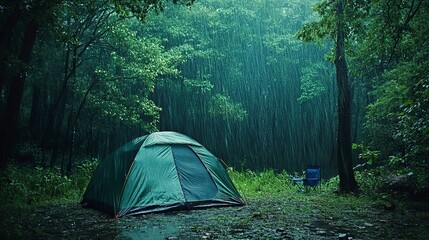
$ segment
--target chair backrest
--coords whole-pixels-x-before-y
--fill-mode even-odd
[[[321,176],[321,169],[320,165],[316,165],[312,164],[313,165],[306,165],[306,172],[305,170],[306,176],[306,181],[308,186],[314,187],[319,183]]]

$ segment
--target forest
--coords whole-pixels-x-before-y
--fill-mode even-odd
[[[270,0],[26,0],[13,1],[0,0],[0,164],[2,189],[0,195],[3,205],[13,204],[17,209],[65,204],[78,201],[86,187],[94,169],[111,152],[133,139],[158,131],[173,131],[185,134],[203,145],[226,164],[232,179],[240,191],[250,196],[248,201],[263,204],[258,191],[265,197],[274,191],[283,192],[271,183],[288,185],[287,195],[296,193],[287,176],[301,174],[306,164],[321,165],[324,200],[337,193],[369,196],[384,200],[381,206],[405,206],[385,199],[393,192],[414,201],[428,200],[429,192],[429,0],[292,0],[288,1]],[[0,225],[2,234],[14,238],[41,239],[47,237],[36,230],[31,233],[4,229],[19,229],[22,223],[5,222]],[[276,235],[264,235],[263,240],[284,237],[285,227],[275,226]],[[261,184],[268,186],[266,191],[252,185],[268,174],[272,179]],[[210,229],[198,230],[198,237],[216,238]],[[288,238],[297,239],[306,233],[289,233]],[[423,226],[428,225],[429,212],[422,215]],[[261,221],[266,217],[261,213],[250,216]],[[317,194],[310,193],[308,201],[317,201]],[[49,200],[40,195],[53,189]],[[238,234],[249,234],[233,230],[232,234],[239,239]],[[370,232],[366,239],[381,237]],[[417,238],[412,234],[403,239]],[[50,235],[53,239],[66,236]],[[337,200],[347,205],[349,200]],[[11,213],[10,218],[20,218]]]

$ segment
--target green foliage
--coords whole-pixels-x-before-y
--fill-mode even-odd
[[[376,202],[381,196],[387,196],[388,193],[384,192],[381,188],[387,175],[388,176],[393,173],[384,166],[373,167],[369,164],[362,164],[355,167],[354,174],[356,180],[359,186],[360,195],[369,198]],[[326,181],[326,182],[323,186],[327,191],[332,193],[337,191],[339,183],[339,178],[340,177],[336,176]]]
[[[240,121],[244,120],[247,116],[247,112],[243,108],[242,104],[233,102],[233,100],[228,96],[226,96],[221,94],[217,94],[212,97],[210,107],[209,113],[215,116],[221,116],[223,119],[228,120],[233,120]]]
[[[2,187],[0,189],[0,212],[4,220],[0,222],[0,234],[3,238],[10,239],[26,239],[33,238],[28,235],[35,233],[28,230],[28,226],[24,225],[28,216],[25,214],[33,214],[35,209],[39,207],[55,204],[76,204],[79,200],[87,186],[94,170],[98,163],[97,159],[83,161],[76,167],[76,171],[71,176],[62,175],[59,168],[48,168],[23,166],[11,164],[4,170],[0,171],[0,183]],[[37,226],[31,231],[38,231]]]
[[[0,191],[0,197],[2,206],[6,206],[15,205],[20,207],[44,205],[54,203],[54,204],[65,203],[74,203],[78,201],[88,184],[93,171],[99,162],[95,160],[86,160],[77,166],[76,172],[69,176],[61,174],[61,169],[56,167],[52,168],[37,167],[33,168],[28,166],[22,167],[12,164],[2,172],[0,180],[2,187]]]
[[[380,159],[388,166],[395,167],[398,172],[410,171],[415,172],[420,171],[418,165],[427,165],[427,157],[429,152],[428,141],[429,124],[427,120],[429,116],[427,112],[428,107],[427,100],[429,95],[427,90],[429,70],[428,68],[427,47],[422,41],[429,32],[427,26],[428,22],[427,15],[429,11],[429,6],[421,1],[414,2],[399,0],[392,1],[379,1],[369,4],[366,11],[367,15],[361,23],[365,26],[359,29],[354,47],[352,63],[354,75],[367,78],[367,85],[371,85],[373,101],[368,107],[365,122],[365,133],[369,147],[381,151]]]
[[[66,176],[61,176],[59,168],[49,169],[38,167],[33,169],[29,168],[18,168],[17,166],[11,165],[6,170],[2,179],[2,184],[3,186],[1,196],[2,201],[11,203],[14,202],[22,204],[28,204],[39,203],[43,201],[47,201],[60,198],[71,189],[72,183],[71,179]]]
[[[398,128],[395,137],[400,139],[406,150],[404,156],[407,159],[412,162],[423,164],[427,164],[427,157],[429,154],[429,99],[429,70],[427,66],[429,61],[418,63],[417,67],[413,62],[413,66],[409,66],[409,65],[397,67],[397,72],[392,72],[392,76],[398,77],[399,72],[404,72],[408,69],[415,69],[414,73],[407,71],[409,75],[407,78],[411,85],[409,88],[407,98],[403,99],[398,118]]]
[[[243,172],[236,172],[233,168],[229,168],[228,171],[231,178],[233,182],[241,194],[245,197],[252,198],[256,198],[265,196],[269,195],[274,196],[279,196],[288,193],[297,191],[296,186],[293,186],[293,182],[290,179],[290,175],[284,172],[277,174],[272,170],[267,170],[257,173],[250,170],[247,170]]]
[[[407,90],[406,86],[395,81],[389,81],[378,88],[376,92],[373,93],[379,96],[376,101],[368,105],[367,109],[367,113],[365,117],[365,131],[367,138],[368,145],[373,149],[379,149],[381,153],[381,158],[385,159],[390,155],[396,155],[402,148],[400,141],[395,135],[399,123],[398,114],[400,110],[401,102],[404,98]]]
[[[336,26],[335,9],[335,1],[326,0],[316,3],[313,7],[313,11],[318,14],[318,18],[310,22],[305,24],[302,28],[297,31],[296,36],[299,39],[305,42],[313,42],[321,44],[325,44],[325,39],[328,39],[332,41],[335,39]]]
[[[405,158],[400,155],[388,156],[387,159],[381,158],[380,151],[372,150],[362,144],[353,144],[353,150],[360,150],[359,158],[367,161],[366,162],[355,167],[355,175],[356,179],[359,183],[361,192],[362,192],[366,195],[374,197],[382,197],[384,198],[389,196],[390,192],[386,191],[386,179],[387,179],[393,176],[403,175],[407,174],[412,180],[416,187],[415,191],[411,189],[412,195],[425,194],[419,192],[427,186],[428,176],[426,169],[417,166],[411,163]],[[335,180],[335,178],[331,180]]]
[[[210,75],[206,75],[208,76],[202,76],[202,78],[200,79],[185,79],[184,81],[184,85],[192,92],[196,91],[202,94],[202,93],[206,93],[211,91],[213,89],[214,85],[210,82],[209,77],[210,79]]]
[[[359,156],[357,156],[361,159],[365,160],[365,164],[371,165],[375,163],[376,163],[380,156],[380,151],[374,150],[372,150],[368,148],[362,144],[354,144],[356,143],[352,144],[352,149],[355,150],[360,150]]]
[[[146,19],[147,15],[152,11],[158,14],[164,10],[166,2],[172,2],[175,4],[181,4],[189,6],[193,4],[194,0],[124,0],[126,1],[120,0],[111,0],[114,4],[117,13],[123,18],[133,16],[142,21]]]
[[[395,68],[385,73],[384,77],[387,82],[375,89],[374,94],[378,97],[376,101],[368,106],[368,110],[365,125],[370,146],[376,149],[380,149],[383,158],[388,159],[390,155],[405,158],[407,165],[420,164],[426,164],[426,157],[429,152],[429,142],[428,138],[429,126],[429,115],[427,111],[429,105],[427,101],[429,95],[428,86],[428,75],[427,62],[416,63],[412,62],[399,65]]]
[[[71,176],[71,178],[73,182],[73,188],[75,188],[75,191],[79,192],[78,197],[82,196],[87,187],[92,176],[94,171],[100,162],[98,159],[85,159],[76,166],[76,169]]]
[[[333,79],[329,74],[327,66],[320,62],[319,63],[313,64],[302,68],[301,72],[302,75],[300,79],[301,83],[301,95],[297,100],[301,103],[308,101],[315,98],[319,96],[326,91],[327,86],[326,86],[329,81]]]
[[[249,200],[264,199],[262,200],[279,198],[286,199],[298,198],[302,201],[315,201],[324,206],[330,206],[325,209],[331,209],[326,214],[330,215],[335,213],[335,206],[341,204],[352,206],[359,204],[363,201],[375,205],[382,201],[389,193],[385,192],[381,187],[387,174],[397,174],[390,169],[383,166],[371,169],[363,167],[355,171],[355,177],[360,187],[360,195],[337,195],[339,183],[339,178],[336,176],[326,180],[322,180],[322,185],[321,190],[305,192],[299,192],[297,186],[294,185],[290,178],[290,175],[286,172],[276,173],[272,170],[266,170],[257,173],[249,170],[240,172],[236,171],[232,168],[227,169],[229,174],[240,194]]]
[[[155,83],[158,78],[162,76],[177,75],[179,71],[174,67],[183,61],[182,56],[184,49],[174,48],[167,52],[161,44],[161,40],[157,38],[153,38],[141,37],[135,29],[141,28],[141,24],[130,21],[122,21],[112,26],[103,40],[107,42],[112,48],[110,52],[100,51],[103,60],[103,64],[98,66],[94,69],[90,67],[88,75],[92,77],[92,82],[96,81],[96,85],[89,95],[87,108],[100,119],[108,119],[114,123],[130,126],[135,126],[148,132],[152,132],[157,130],[161,109],[150,98],[150,94],[155,90]],[[78,86],[79,83],[84,86],[88,84],[88,79],[82,78],[82,82],[76,82],[76,90],[83,94],[85,87]]]

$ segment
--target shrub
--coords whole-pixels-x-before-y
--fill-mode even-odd
[[[228,171],[235,185],[240,192],[245,197],[257,197],[269,194],[274,196],[283,194],[290,191],[296,191],[296,188],[294,188],[289,176],[286,172],[282,172],[277,174],[272,170],[265,170],[261,172],[257,173],[250,170],[247,170],[243,172],[236,172],[233,168],[229,168]]]
[[[1,173],[0,180],[2,187],[0,191],[0,198],[3,205],[9,205],[11,204],[20,206],[27,205],[43,205],[53,203],[68,203],[78,201],[86,187],[98,162],[97,160],[86,160],[77,166],[76,170],[72,175],[68,176],[61,173],[61,169],[57,167],[50,168],[22,166],[15,164],[11,164]]]

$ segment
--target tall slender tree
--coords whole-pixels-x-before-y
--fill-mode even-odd
[[[343,0],[339,0],[336,5],[336,12],[337,26],[335,46],[335,59],[334,61],[336,69],[336,78],[338,90],[338,106],[337,145],[337,152],[338,170],[340,182],[340,190],[344,192],[352,192],[357,191],[358,186],[354,176],[352,158],[351,126],[351,104],[352,100],[351,93],[351,88],[348,75],[348,71],[345,52],[345,30],[344,19]]]
[[[351,85],[349,81],[346,57],[346,42],[347,30],[346,26],[347,20],[344,13],[344,0],[327,0],[320,3],[315,6],[316,11],[318,12],[321,18],[318,20],[304,25],[302,29],[298,31],[297,36],[302,40],[309,42],[322,42],[326,38],[334,42],[335,46],[334,53],[334,62],[336,70],[336,79],[338,91],[337,108],[338,119],[337,122],[337,137],[336,141],[337,155],[337,165],[339,177],[339,190],[342,192],[356,192],[359,188],[354,176],[352,152],[351,129],[351,104],[352,100],[351,91]]]

